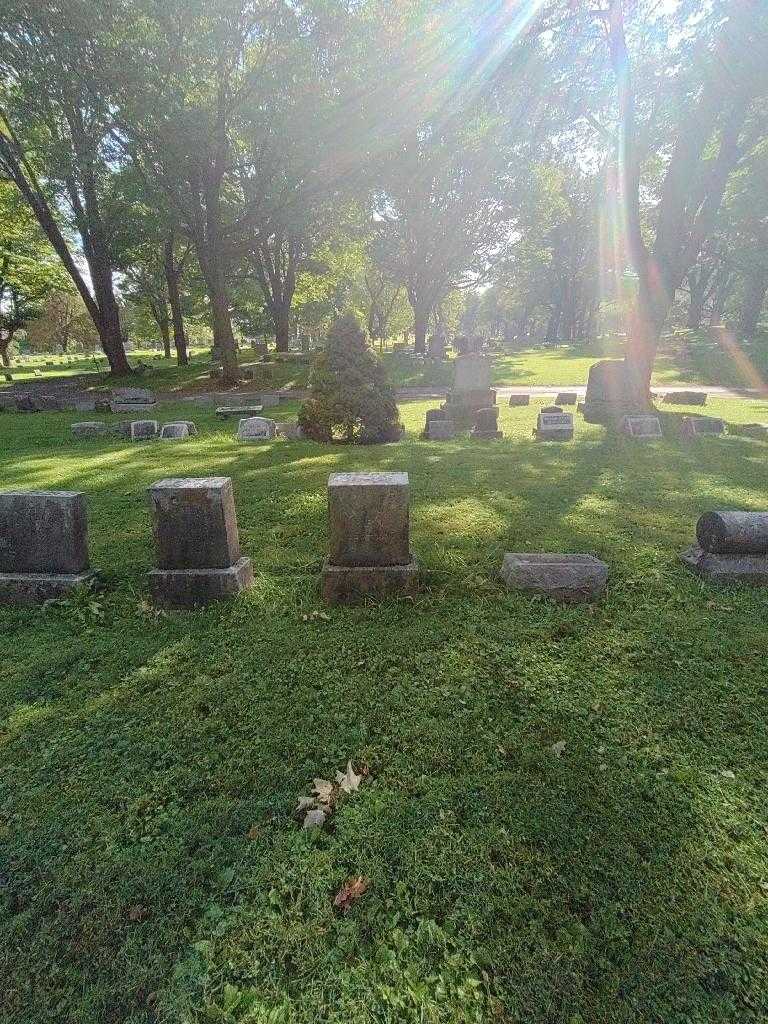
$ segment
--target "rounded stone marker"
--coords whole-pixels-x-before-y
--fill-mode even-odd
[[[768,512],[715,511],[702,515],[697,524],[696,533],[699,544],[704,551],[714,554],[768,554]]]

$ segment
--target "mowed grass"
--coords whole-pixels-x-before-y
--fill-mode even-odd
[[[88,496],[92,560],[107,585],[102,597],[36,610],[0,609],[0,1019],[4,1022],[292,1024],[463,1024],[468,1021],[540,1024],[763,1022],[768,1015],[767,591],[712,590],[676,561],[705,508],[768,508],[767,445],[739,438],[680,441],[675,434],[682,409],[665,410],[666,440],[643,445],[577,421],[577,441],[568,445],[537,444],[530,438],[537,407],[501,411],[502,443],[419,441],[427,402],[402,406],[409,434],[402,444],[356,449],[291,441],[239,447],[234,427],[187,403],[162,407],[163,419],[194,418],[201,436],[186,444],[73,443],[68,433],[76,414],[3,415],[0,485],[6,488],[78,488]],[[257,585],[237,601],[194,613],[157,614],[148,604],[145,576],[154,558],[145,488],[162,477],[217,474],[233,477],[243,549],[254,561]],[[417,600],[325,611],[318,601],[319,570],[326,547],[326,480],[332,470],[408,470],[412,488],[412,546],[423,567],[423,591]],[[611,564],[609,592],[596,608],[561,606],[504,591],[496,578],[504,550],[590,551]],[[303,833],[292,811],[316,776],[329,778],[350,759],[368,777],[322,832]],[[768,420],[766,402],[710,402],[706,411],[738,421]],[[344,880],[362,874],[370,889],[345,916],[332,903]]]

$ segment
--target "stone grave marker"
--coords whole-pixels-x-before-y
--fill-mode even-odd
[[[126,413],[150,411],[156,407],[156,396],[151,390],[140,388],[119,388],[112,391],[110,399],[110,408],[113,413]]]
[[[188,608],[238,594],[253,583],[252,560],[241,555],[231,478],[225,477],[162,479],[149,488],[157,566],[149,575],[151,591],[155,602],[165,607]]]
[[[186,440],[195,435],[197,432],[194,424],[186,421],[165,424],[161,427],[160,434],[160,440]]]
[[[724,585],[742,583],[757,586],[768,586],[768,512],[718,511],[701,515],[696,527],[697,543],[681,553],[681,560],[696,573],[711,582]]]
[[[63,597],[75,587],[92,581],[96,574],[89,567],[87,532],[87,515],[84,495],[78,492],[58,491],[0,491],[0,604],[34,604]]]
[[[608,578],[609,570],[606,564],[593,556],[584,554],[534,553],[505,553],[500,574],[509,589],[527,591],[548,596],[558,601],[570,603],[586,603],[596,600],[604,591]]]
[[[576,405],[578,400],[578,396],[576,392],[559,392],[555,399],[555,404],[559,406],[570,405]]]
[[[94,421],[88,421],[71,424],[71,429],[73,437],[78,440],[97,438],[108,436],[110,432],[109,427],[106,423]]]
[[[426,439],[434,441],[444,441],[456,439],[456,427],[452,420],[444,419],[434,419],[427,422],[425,434]]]
[[[631,416],[625,416],[621,419],[620,428],[621,432],[634,439],[657,439],[663,437],[662,429],[660,421],[657,416],[647,415],[635,415]]]
[[[324,600],[330,604],[353,602],[368,597],[376,598],[414,594],[417,585],[418,566],[410,551],[409,536],[409,479],[407,473],[395,472],[376,473],[340,473],[331,475],[328,482],[329,536],[329,555],[323,567],[322,592]]]
[[[510,407],[518,407],[529,406],[530,402],[530,394],[513,394],[509,396],[509,401],[508,403]]]
[[[503,435],[498,429],[498,407],[494,406],[489,408],[483,408],[476,410],[474,426],[470,436],[474,439],[485,440],[497,440],[502,439]]]
[[[673,391],[666,394],[663,400],[665,404],[690,405],[702,406],[706,404],[707,396],[706,392],[690,391]]]
[[[702,416],[687,416],[682,418],[681,431],[681,436],[685,439],[692,439],[699,436],[721,436],[725,434],[725,424],[722,419]]]
[[[159,423],[155,420],[139,420],[130,422],[130,439],[132,442],[148,440],[154,440],[157,436],[159,432]]]
[[[267,418],[255,416],[241,419],[239,423],[237,436],[239,441],[245,443],[255,443],[268,441],[274,439],[276,435],[277,425],[275,421]]]
[[[536,428],[533,433],[537,440],[565,442],[573,440],[574,434],[574,420],[573,413],[566,413],[559,409],[554,409],[550,407],[541,411],[538,415]]]
[[[297,420],[292,421],[286,421],[277,423],[277,435],[289,440],[300,440],[304,438],[303,431]]]
[[[768,423],[757,423],[741,424],[729,423],[728,428],[728,433],[732,435],[741,436],[758,440],[768,440]]]

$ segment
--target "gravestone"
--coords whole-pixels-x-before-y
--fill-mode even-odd
[[[297,420],[277,423],[277,435],[289,440],[300,440],[304,438],[303,431]]]
[[[591,423],[612,424],[617,422],[625,415],[646,413],[651,409],[650,394],[645,401],[639,402],[635,395],[631,374],[624,360],[601,360],[590,367],[586,392],[584,414],[584,420]]]
[[[193,436],[193,430],[196,435],[196,429],[193,423],[185,422],[176,422],[163,425],[160,432],[160,440],[186,440]]]
[[[481,408],[475,412],[475,420],[473,429],[470,436],[474,439],[483,440],[497,440],[502,439],[503,435],[498,429],[498,407],[494,406],[487,408]]]
[[[63,597],[75,587],[92,581],[96,574],[89,567],[87,535],[87,517],[84,494],[78,492],[9,491],[0,493],[0,604],[34,604]]]
[[[509,396],[509,407],[518,407],[529,406],[530,402],[530,394],[513,394]]]
[[[768,586],[768,512],[718,511],[708,513],[700,517],[696,529],[697,543],[681,553],[681,560],[696,573],[712,583],[725,585],[742,583],[757,586]]]
[[[675,392],[669,392],[665,395],[663,400],[665,404],[690,405],[702,406],[706,404],[707,396],[706,392],[688,391],[677,391]]]
[[[443,441],[456,439],[456,428],[452,420],[444,419],[433,419],[427,423],[424,436],[429,440],[434,441]]]
[[[537,423],[534,434],[537,440],[563,442],[571,441],[574,437],[574,418],[572,413],[566,413],[556,407],[549,407],[544,409],[538,414]]]
[[[496,402],[496,392],[490,387],[492,363],[490,359],[477,352],[458,356],[454,361],[454,385],[443,407],[448,417],[458,423],[471,423],[476,409],[492,407]]]
[[[353,602],[367,597],[378,598],[399,595],[411,595],[415,592],[418,576],[418,566],[410,551],[409,540],[409,481],[407,473],[333,473],[328,480],[329,534],[329,555],[323,567],[322,580],[322,596],[328,604]]]
[[[728,428],[728,433],[732,435],[741,436],[758,440],[768,440],[768,423],[757,423],[741,424],[729,423]]]
[[[119,388],[111,391],[110,408],[113,413],[144,412],[154,409],[156,405],[156,396],[151,390],[140,388]]]
[[[596,600],[604,590],[608,579],[609,569],[605,563],[590,555],[582,554],[527,553],[505,553],[500,574],[509,589],[526,591],[547,596],[559,601],[570,603],[586,603]]]
[[[162,479],[149,489],[157,565],[149,574],[151,592],[155,602],[165,607],[188,608],[238,594],[253,583],[252,560],[241,555],[231,478],[226,477]]]
[[[155,420],[139,420],[130,422],[130,439],[132,442],[148,440],[154,440],[157,436],[159,432],[159,423]]]
[[[221,406],[216,408],[215,413],[219,419],[224,419],[238,417],[238,418],[258,416],[263,410],[263,406],[260,403],[255,405],[241,405]]]
[[[257,416],[241,419],[239,423],[237,436],[239,441],[246,443],[255,443],[268,441],[274,439],[276,435],[277,423],[273,420]]]
[[[73,437],[78,440],[96,438],[108,436],[110,431],[109,427],[106,423],[94,421],[88,421],[71,424],[71,429]]]
[[[620,423],[620,429],[622,433],[634,439],[655,439],[663,437],[660,420],[657,416],[647,415],[634,415],[623,417]]]
[[[576,392],[562,392],[557,394],[555,400],[555,404],[559,406],[570,405],[576,405],[578,400],[578,396]]]
[[[699,436],[721,436],[725,434],[725,424],[722,419],[709,417],[697,416],[687,416],[682,418],[681,431],[681,437],[685,439],[692,439]]]

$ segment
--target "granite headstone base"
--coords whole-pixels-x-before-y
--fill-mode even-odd
[[[55,600],[66,597],[73,589],[93,582],[97,578],[97,574],[93,569],[79,573],[73,574],[41,573],[0,573],[0,605],[38,605],[50,600]]]
[[[416,560],[412,557],[410,563],[403,565],[371,566],[345,566],[333,565],[327,559],[323,566],[321,588],[323,601],[330,605],[357,603],[366,599],[381,600],[394,597],[412,597],[417,593],[419,569]]]
[[[756,586],[768,586],[768,554],[714,554],[705,551],[696,543],[681,553],[680,557],[683,563],[703,578],[712,583],[724,585],[741,584]]]
[[[154,603],[167,608],[192,608],[205,605],[218,600],[234,597],[253,584],[253,571],[251,558],[242,557],[232,565],[224,568],[180,569],[152,569],[149,574],[150,589]]]
[[[525,591],[543,595],[565,603],[588,603],[597,599],[604,591],[608,578],[609,570],[606,564],[593,556],[585,554],[532,553],[505,553],[500,575],[509,589]]]

